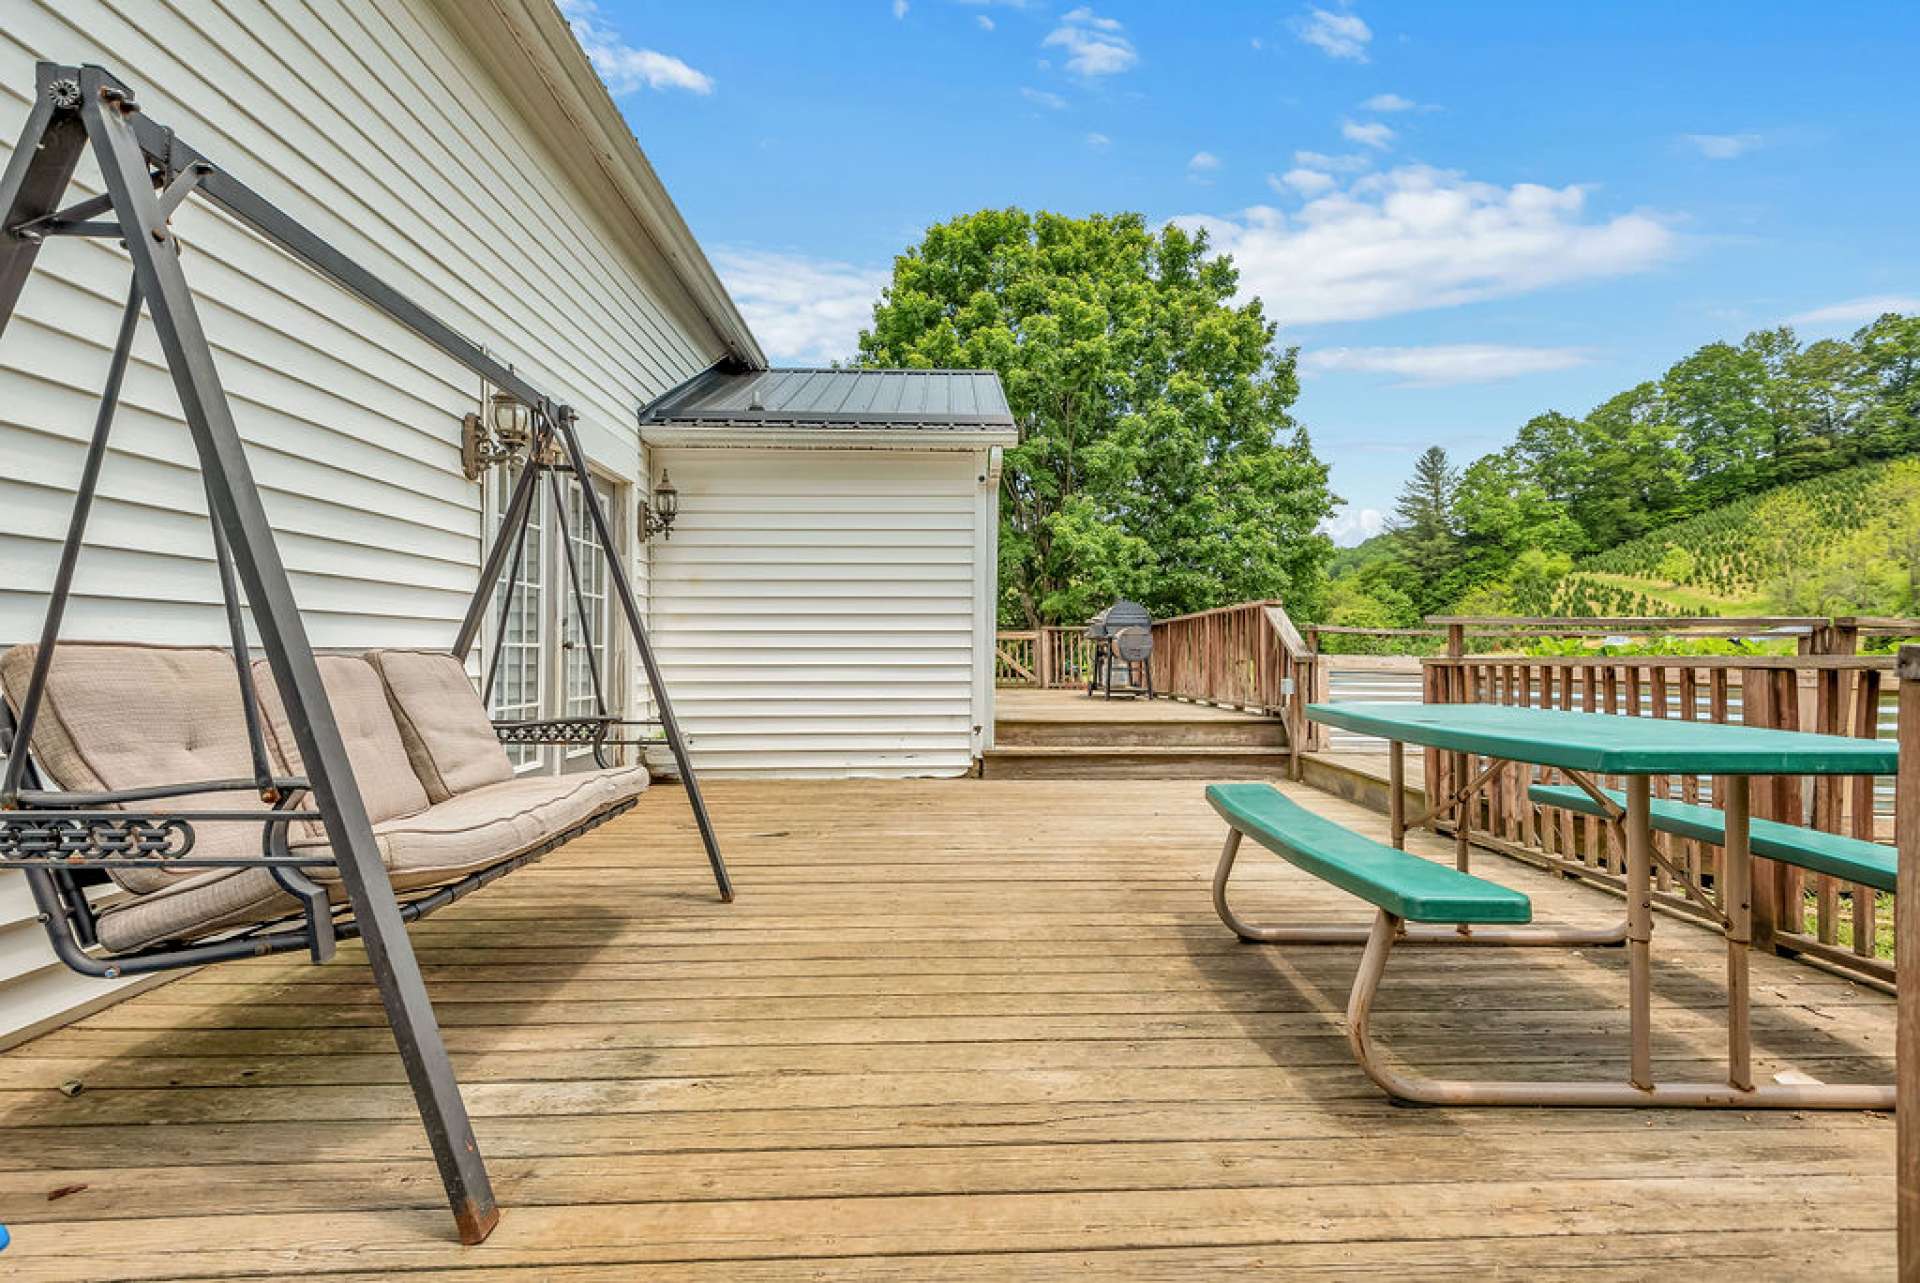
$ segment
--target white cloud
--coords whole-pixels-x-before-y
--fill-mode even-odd
[[[1425,387],[1501,381],[1526,375],[1567,369],[1588,363],[1592,357],[1582,349],[1567,347],[1532,347],[1491,344],[1445,344],[1409,347],[1337,347],[1308,350],[1298,362],[1303,373],[1347,372],[1380,373],[1398,376],[1403,385]]]
[[[993,19],[989,16],[984,14],[976,15],[976,24],[984,31],[991,32],[995,29],[996,25]]]
[[[650,49],[630,46],[605,21],[593,0],[561,0],[560,6],[584,52],[612,95],[633,93],[643,86],[658,91],[678,89],[704,95],[713,92],[714,80],[678,58]]]
[[[713,255],[715,267],[759,340],[774,361],[818,364],[853,356],[860,329],[871,323],[873,306],[891,279],[890,271],[797,254],[739,248],[722,248]]]
[[[1068,105],[1066,99],[1058,94],[1030,87],[1023,87],[1020,91],[1022,97],[1035,104],[1052,110],[1062,110]]]
[[[1364,101],[1360,106],[1365,110],[1382,113],[1391,113],[1415,110],[1420,104],[1395,93],[1382,93],[1374,96]]]
[[[1097,148],[1104,148],[1110,145],[1111,140],[1107,135],[1097,132],[1091,132],[1086,135],[1086,145]]]
[[[908,0],[893,0],[891,8],[894,16],[896,20],[904,19],[909,9],[909,5]]]
[[[1365,122],[1343,121],[1341,128],[1342,136],[1351,142],[1382,150],[1389,149],[1395,136],[1395,130],[1381,122]]]
[[[1328,535],[1336,545],[1344,547],[1354,546],[1383,531],[1386,527],[1385,514],[1377,508],[1365,507],[1357,509],[1348,509],[1337,516],[1323,519],[1318,532]]]
[[[1920,296],[1906,295],[1876,295],[1853,299],[1809,310],[1789,317],[1789,323],[1812,326],[1855,326],[1869,324],[1888,312],[1905,314],[1920,312]]]
[[[1283,175],[1267,174],[1267,183],[1275,191],[1282,194],[1296,193],[1306,196],[1313,196],[1329,190],[1337,185],[1337,180],[1330,175],[1316,170],[1296,167]]]
[[[1044,38],[1042,47],[1059,47],[1066,51],[1066,66],[1071,72],[1088,77],[1116,74],[1127,70],[1137,63],[1138,55],[1130,39],[1122,33],[1122,24],[1116,20],[1098,16],[1090,8],[1083,6],[1064,14],[1061,24]]]
[[[1203,174],[1218,171],[1221,167],[1222,163],[1219,157],[1212,153],[1203,150],[1194,154],[1190,159],[1187,165],[1188,171],[1193,174]]]
[[[1368,169],[1373,159],[1361,154],[1330,155],[1307,150],[1299,150],[1294,153],[1295,163],[1302,167],[1337,173],[1356,173]]]
[[[1755,133],[1735,134],[1683,134],[1683,140],[1709,159],[1723,160],[1736,158],[1763,145],[1764,137]]]
[[[1189,215],[1174,221],[1208,231],[1216,250],[1232,254],[1240,274],[1242,295],[1263,297],[1268,316],[1287,325],[1359,320],[1516,295],[1550,286],[1646,270],[1674,252],[1677,237],[1662,221],[1641,212],[1596,221],[1585,216],[1586,191],[1578,186],[1554,188],[1524,183],[1505,188],[1419,165],[1366,176],[1308,202],[1293,216],[1262,205],[1229,217]]]
[[[1367,62],[1367,47],[1372,38],[1373,32],[1359,16],[1348,11],[1335,12],[1315,7],[1306,14],[1294,20],[1294,30],[1300,40],[1319,49],[1332,58],[1361,62]]]

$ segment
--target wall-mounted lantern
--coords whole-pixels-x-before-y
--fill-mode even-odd
[[[670,541],[672,528],[677,515],[678,491],[671,483],[669,474],[663,469],[659,484],[655,487],[651,504],[643,500],[639,506],[644,537],[649,539],[657,533]]]
[[[532,414],[530,408],[507,392],[496,392],[490,397],[484,414],[469,414],[463,419],[462,458],[465,475],[471,481],[478,481],[487,469],[498,464],[511,462],[525,453],[531,441]]]

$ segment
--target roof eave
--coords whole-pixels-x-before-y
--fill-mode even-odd
[[[769,361],[647,157],[553,0],[491,0],[481,5],[459,0],[456,29],[492,18],[519,45],[560,109],[576,124],[603,171],[685,292],[728,355],[750,369],[765,369]]]
[[[1018,445],[1018,431],[1011,426],[959,426],[955,427],[848,424],[769,424],[698,422],[649,422],[640,427],[643,446],[690,448],[846,449],[891,449],[925,451],[975,451]]]

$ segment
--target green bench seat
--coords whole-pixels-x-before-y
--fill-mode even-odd
[[[1207,800],[1232,828],[1300,868],[1372,904],[1384,912],[1412,922],[1456,924],[1523,924],[1531,921],[1531,900],[1525,895],[1362,836],[1299,805],[1266,783],[1213,784],[1206,789]]]
[[[1755,817],[1749,822],[1751,853],[1887,892],[1895,891],[1896,855],[1894,848],[1865,840]],[[1725,813],[1714,807],[1654,798],[1650,803],[1650,823],[1654,830],[1724,846],[1725,836]],[[1537,803],[1604,818],[1604,810],[1594,798],[1577,786],[1536,784],[1529,788],[1529,797]],[[1623,810],[1627,802],[1623,792],[1605,791]]]

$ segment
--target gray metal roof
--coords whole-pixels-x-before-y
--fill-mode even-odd
[[[641,411],[641,423],[790,427],[794,426],[923,428],[927,430],[1014,427],[1014,421],[998,375],[984,370],[835,369],[788,368],[755,371],[717,368],[696,377]]]

